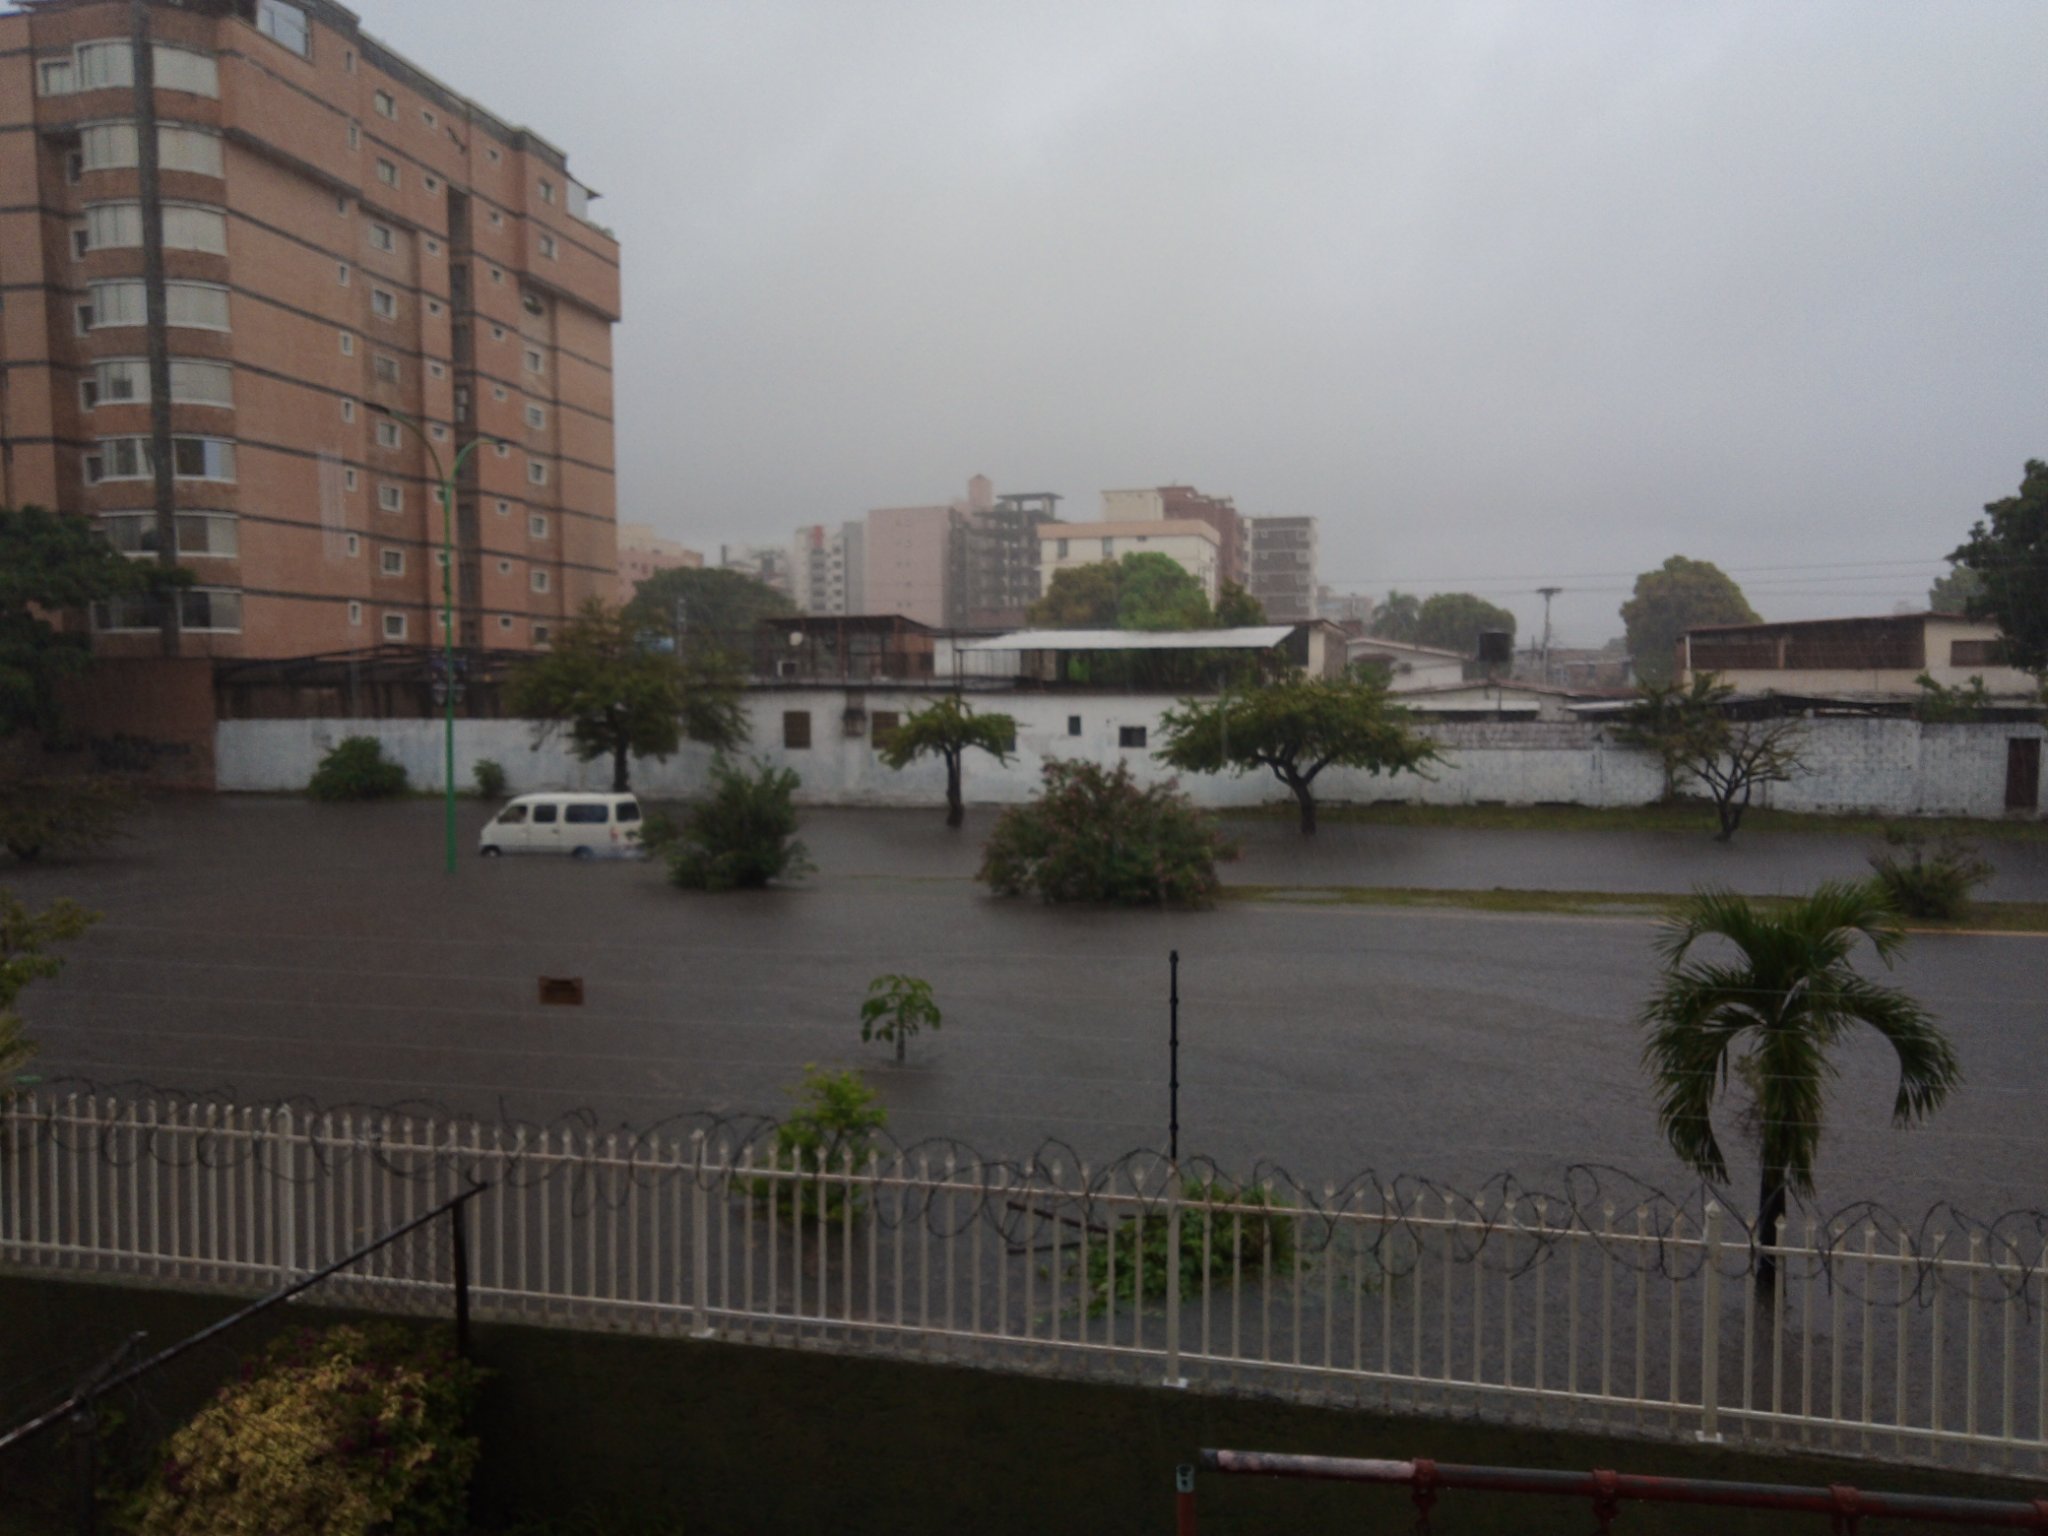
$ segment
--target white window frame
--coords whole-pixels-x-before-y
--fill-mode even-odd
[[[351,357],[355,356],[355,337],[353,333],[346,330],[338,332],[339,349],[342,356]]]
[[[390,290],[373,286],[371,293],[371,309],[376,317],[387,320],[396,320],[398,316],[398,299],[396,293]]]
[[[537,430],[544,430],[546,426],[546,412],[543,406],[529,402],[524,408],[525,421],[528,427]]]
[[[305,59],[311,59],[313,26],[303,9],[287,0],[257,0],[254,21],[257,31],[282,47]]]
[[[397,422],[386,417],[379,417],[375,423],[374,431],[378,446],[390,449],[396,449],[401,446],[400,430]]]
[[[402,513],[404,509],[404,490],[403,486],[388,481],[378,483],[378,506],[380,511],[391,513]]]
[[[398,359],[391,354],[379,353],[373,357],[373,376],[379,382],[397,386],[402,380],[402,372]]]
[[[407,637],[407,615],[401,612],[387,610],[382,616],[381,633],[384,639],[390,641],[404,641]]]
[[[366,238],[371,248],[388,253],[395,251],[395,234],[390,227],[379,222],[371,221],[366,228]]]
[[[530,460],[527,469],[528,483],[535,486],[546,486],[549,481],[549,467],[544,461]]]
[[[395,96],[386,90],[378,89],[373,93],[373,108],[379,116],[394,120],[397,116],[397,104]]]
[[[379,574],[387,576],[401,576],[405,574],[406,562],[404,549],[384,545],[380,548],[379,565]]]
[[[550,593],[550,572],[544,567],[536,567],[530,573],[530,590],[537,595],[544,595]]]
[[[533,539],[544,540],[549,536],[549,519],[545,513],[530,513],[529,518],[528,536]]]
[[[539,254],[545,259],[554,260],[558,258],[558,249],[555,237],[550,234],[542,233],[538,239]]]
[[[545,354],[541,348],[527,347],[525,351],[524,362],[527,371],[537,374],[545,374]]]
[[[363,607],[361,602],[357,600],[348,600],[346,611],[347,624],[353,627],[360,627],[363,617]]]

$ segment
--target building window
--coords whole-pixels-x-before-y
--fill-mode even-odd
[[[509,457],[510,451],[510,445],[503,442],[494,442],[493,447],[495,455],[502,459]]]
[[[545,203],[551,205],[555,202],[555,186],[549,179],[541,178],[538,183],[541,200]]]
[[[437,125],[437,116],[432,110],[422,107],[421,114],[423,123],[431,127]]]
[[[428,314],[433,317],[440,317],[443,313],[443,305],[437,300],[429,299],[426,304]]]
[[[345,398],[340,401],[341,417],[345,423],[351,423],[355,420],[356,404],[354,400]]]
[[[233,403],[231,364],[179,358],[170,360],[171,398],[178,403],[230,407]],[[148,367],[144,359],[108,359],[95,363],[92,376],[82,382],[88,408],[101,403],[145,402],[150,398]]]
[[[392,230],[383,224],[372,222],[367,227],[367,239],[371,247],[381,251],[390,252],[395,249],[395,238]]]
[[[427,366],[430,377],[440,379],[446,376],[446,365],[438,360],[430,360]]]
[[[395,319],[397,315],[397,299],[395,293],[379,288],[373,288],[372,297],[372,306],[373,314],[382,319]]]
[[[541,429],[545,427],[546,421],[546,414],[543,407],[529,403],[525,408],[525,419],[528,426],[535,429]]]
[[[356,55],[353,49],[344,49],[344,71],[352,74],[356,72]]]
[[[380,550],[380,569],[382,574],[395,576],[404,574],[405,558],[403,550],[387,547]]]
[[[526,370],[538,374],[545,372],[545,358],[543,353],[539,348],[527,347],[524,353],[524,362]]]
[[[407,634],[407,615],[397,612],[387,612],[383,615],[382,632],[384,639],[391,641],[404,641]]]
[[[297,6],[282,0],[257,0],[256,24],[259,31],[285,47],[304,57],[311,57],[311,31],[304,12]]]
[[[390,92],[379,89],[373,95],[374,110],[380,115],[388,119],[395,119],[397,114],[395,98]]]
[[[512,561],[501,559],[497,563],[497,573],[502,576],[508,576],[512,574]]]
[[[355,349],[355,339],[352,333],[347,331],[341,331],[339,335],[339,346],[341,354],[345,356],[353,356]]]
[[[361,549],[360,535],[351,533],[346,536],[345,547],[348,558],[355,558],[359,557]]]
[[[379,484],[378,503],[381,510],[395,513],[403,510],[404,495],[402,486],[386,482]]]
[[[509,515],[511,509],[509,500],[499,499],[495,503],[495,511],[497,515],[503,517]]]
[[[509,397],[508,393],[504,387],[500,386],[493,386],[493,401],[501,403],[507,401]]]
[[[442,248],[440,242],[430,237],[424,241],[427,255],[440,256]]]
[[[1101,558],[1107,560],[1113,557],[1115,540],[1111,538],[1104,538],[1101,543]]]
[[[436,442],[446,442],[449,436],[448,427],[437,423],[429,426],[429,437]]]
[[[811,744],[811,719],[809,711],[785,711],[783,715],[783,744],[785,749],[793,750],[808,749]]]
[[[388,159],[379,158],[376,163],[376,173],[379,180],[386,185],[394,188],[399,185],[399,173],[397,165]]]
[[[891,738],[900,725],[900,713],[891,711],[876,711],[871,716],[871,748],[878,752],[886,749]]]
[[[552,260],[557,258],[558,254],[557,242],[553,236],[543,233],[538,237],[538,245],[539,253],[543,258]]]
[[[352,626],[361,626],[363,611],[360,601],[350,600],[347,605],[347,623]]]
[[[497,209],[491,209],[488,214],[489,222],[492,228],[503,228],[503,216]]]
[[[351,466],[345,468],[344,473],[345,489],[350,492],[357,491],[359,480],[357,468]]]
[[[1063,559],[1067,558],[1069,553],[1068,539],[1061,538],[1056,541],[1056,558]]]
[[[1147,747],[1147,726],[1121,726],[1119,730],[1119,747],[1129,749],[1141,749]]]
[[[400,367],[396,358],[385,354],[378,354],[373,361],[373,374],[379,382],[395,385],[400,382]]]
[[[360,125],[355,121],[351,120],[347,127],[347,138],[350,151],[358,151],[360,147]],[[345,211],[345,203],[342,211]]]
[[[1082,733],[1082,717],[1078,715],[1070,715],[1067,721],[1067,734],[1071,737],[1079,737]]]
[[[537,568],[530,573],[530,582],[532,591],[539,594],[546,594],[550,589],[550,574],[547,569]]]
[[[238,553],[237,520],[233,514],[178,511],[175,517],[177,553],[182,558],[234,558]],[[108,543],[122,554],[138,557],[154,555],[161,546],[154,512],[104,514],[96,520]]]
[[[110,480],[147,479],[153,476],[153,460],[148,437],[103,438],[85,456],[85,478],[90,485]],[[235,478],[235,447],[231,441],[208,437],[182,436],[173,438],[173,473],[176,478],[232,482]]]
[[[549,643],[551,635],[550,625],[537,623],[533,627],[533,643],[537,646],[545,646]]]
[[[348,287],[351,280],[351,270],[348,263],[337,263],[337,281],[339,286]]]
[[[522,293],[522,306],[526,313],[537,318],[542,317],[545,312],[542,300],[535,294],[529,291]]]
[[[95,307],[90,303],[75,305],[74,314],[75,333],[82,338],[95,327]]]
[[[504,327],[495,325],[491,329],[491,335],[494,342],[502,342],[506,340],[507,333]],[[506,397],[501,389],[497,394],[497,398],[502,399]]]
[[[167,44],[156,44],[153,51],[155,85],[160,90],[171,90],[213,98],[219,96],[217,64],[211,55]]]
[[[501,153],[495,146],[486,146],[486,152],[487,158],[490,163],[495,164],[500,163],[502,158]]]
[[[396,422],[386,418],[379,418],[375,425],[376,441],[380,447],[395,449],[400,446],[400,430]]]
[[[424,182],[425,190],[430,193],[437,192],[440,188],[440,182],[436,176],[429,174],[424,176]]]
[[[504,275],[502,268],[495,266],[489,267],[489,276],[492,283],[501,285]]]
[[[46,96],[68,94],[74,90],[74,62],[70,57],[42,60],[38,66],[39,93]]]
[[[549,532],[549,523],[546,514],[535,513],[529,515],[529,536],[534,539],[546,539]]]
[[[510,631],[513,627],[513,620],[511,616],[507,615],[499,615],[497,622],[497,627],[502,631]]]
[[[546,484],[548,479],[548,470],[546,464],[538,461],[530,461],[527,467],[528,478],[530,483],[538,486]]]

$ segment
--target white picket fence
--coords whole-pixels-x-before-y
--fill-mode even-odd
[[[2048,1287],[2041,1221],[1933,1234],[1788,1222],[1774,1246],[1780,1280],[1760,1301],[1748,1234],[1711,1203],[1695,1216],[1665,1205],[1587,1213],[1537,1197],[1495,1208],[1454,1196],[1357,1187],[1312,1199],[1255,1191],[1220,1196],[1157,1162],[1092,1175],[1085,1167],[976,1165],[893,1151],[810,1171],[777,1158],[771,1142],[716,1133],[674,1138],[264,1108],[26,1096],[0,1111],[0,1265],[258,1292],[319,1269],[475,1183],[467,1235],[473,1316],[908,1355],[1011,1368],[1109,1371],[1119,1377],[1436,1413],[1474,1413],[1668,1436],[1769,1441],[1840,1453],[2034,1473],[2048,1470]],[[409,1243],[381,1252],[332,1282],[331,1300],[410,1308],[449,1292],[447,1255]]]

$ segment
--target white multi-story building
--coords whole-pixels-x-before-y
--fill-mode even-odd
[[[787,546],[761,545],[721,545],[719,549],[719,568],[742,571],[775,590],[793,596],[790,552]]]
[[[1317,520],[1311,516],[1295,517],[1257,517],[1250,519],[1250,593],[1261,605],[1268,619],[1275,622],[1300,622],[1316,617],[1316,592]]]
[[[1041,592],[1049,590],[1056,571],[1120,558],[1126,554],[1155,553],[1168,556],[1195,577],[1212,603],[1217,598],[1220,562],[1218,534],[1206,522],[1166,519],[1122,522],[1048,523],[1039,528]]]
[[[823,523],[798,528],[791,545],[791,594],[801,611],[819,614],[851,614],[865,611],[865,526],[861,520],[846,521],[836,532]]]

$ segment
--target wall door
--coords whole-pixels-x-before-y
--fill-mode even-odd
[[[2041,751],[2042,741],[2038,738],[2011,738],[2008,742],[2008,754],[2005,805],[2006,810],[2037,810],[2039,806]]]

